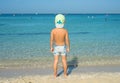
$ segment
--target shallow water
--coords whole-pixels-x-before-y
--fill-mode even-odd
[[[49,44],[50,31],[54,28],[54,14],[48,14],[32,15],[34,14],[22,15],[18,14],[14,16],[10,14],[6,14],[4,15],[0,15],[0,59],[20,59],[37,58],[47,56],[48,58],[54,55],[51,54],[53,53],[50,53]],[[71,46],[71,50],[69,54],[68,52],[68,56],[115,56],[120,56],[120,15],[118,14],[111,14],[107,15],[103,14],[69,14],[64,16],[66,16],[66,21],[65,28],[68,30],[70,39]]]

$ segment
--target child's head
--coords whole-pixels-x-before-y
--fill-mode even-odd
[[[63,28],[64,26],[65,20],[65,16],[61,14],[57,14],[55,17],[55,24],[56,28]]]

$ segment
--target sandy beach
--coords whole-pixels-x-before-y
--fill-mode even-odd
[[[66,79],[63,75],[63,71],[61,67],[59,68],[58,72],[59,76],[56,78],[53,77],[53,72],[52,68],[24,68],[19,69],[21,68],[16,69],[18,68],[15,68],[11,69],[13,68],[7,69],[9,68],[4,69],[0,69],[0,83],[119,83],[120,81],[120,66],[118,65],[114,66],[116,65],[110,66],[110,65],[108,66],[86,66],[82,67],[82,66],[77,67],[71,66],[68,67],[68,76]]]
[[[0,83],[119,83],[120,81],[120,73],[92,73],[88,74],[84,73],[85,74],[75,75],[71,75],[66,78],[65,78],[62,76],[55,78],[54,79],[52,75],[41,76],[39,75],[31,76],[26,76],[20,77],[22,76],[15,78],[0,78]]]
[[[120,81],[120,61],[119,57],[113,57],[109,58],[103,57],[105,58],[97,57],[97,58],[95,57],[87,59],[86,57],[68,57],[68,77],[64,79],[62,66],[61,62],[59,62],[58,67],[58,77],[56,78],[53,77],[52,60],[53,62],[52,58],[38,59],[30,60],[32,59],[22,60],[2,60],[0,66],[0,83],[119,83]],[[47,59],[47,63],[46,61]]]

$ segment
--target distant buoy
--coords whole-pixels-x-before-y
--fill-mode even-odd
[[[87,17],[90,18],[90,16]]]
[[[95,16],[92,16],[92,20],[94,17]]]

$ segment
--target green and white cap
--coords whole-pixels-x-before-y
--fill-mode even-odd
[[[61,14],[57,14],[55,18],[55,24],[56,28],[63,28],[64,26],[65,20],[65,16]]]

